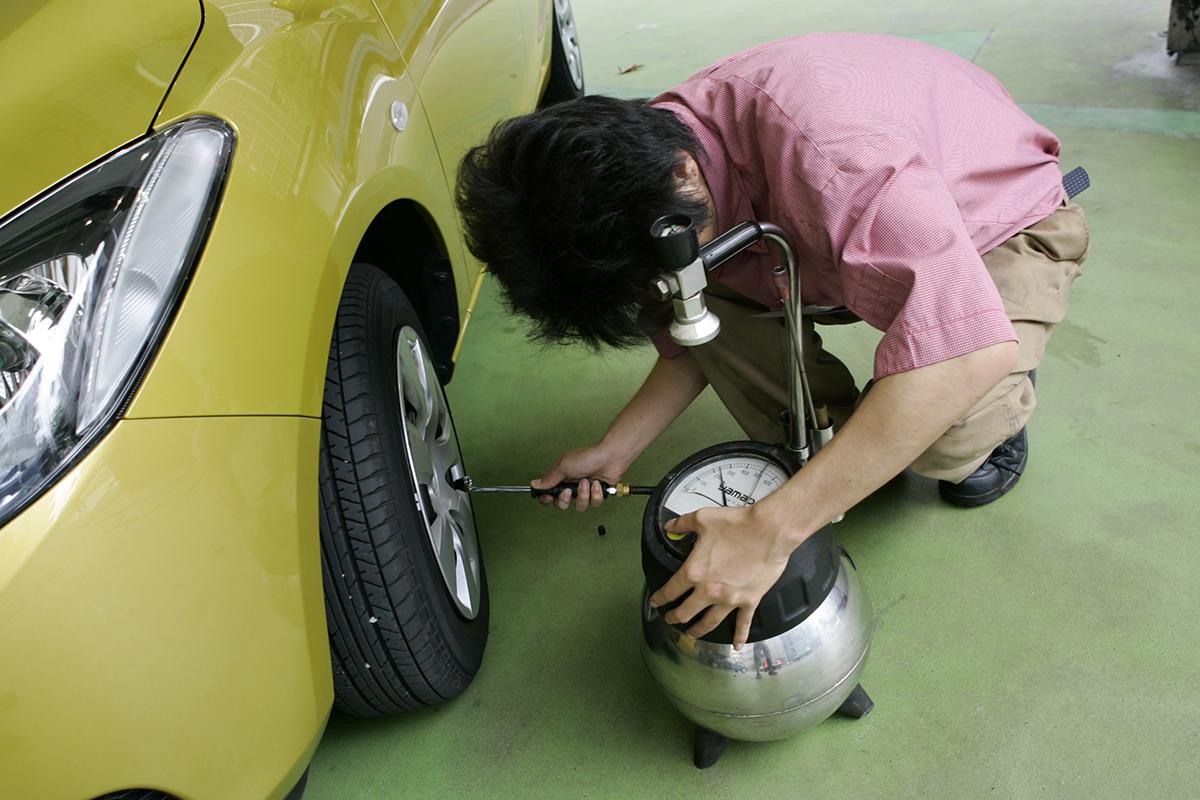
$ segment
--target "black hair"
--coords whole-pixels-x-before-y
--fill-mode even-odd
[[[663,329],[671,319],[671,305],[652,296],[650,285],[659,274],[648,231],[653,221],[664,214],[687,214],[700,230],[707,223],[708,206],[700,196],[678,192],[676,170],[689,154],[699,162],[700,147],[691,130],[670,111],[652,107],[645,101],[592,96],[564,102],[496,124],[484,145],[470,149],[459,167],[456,195],[469,249],[498,279],[510,308],[534,320],[533,336],[549,341],[580,341],[596,348],[603,344],[620,347],[644,342],[646,336]]]

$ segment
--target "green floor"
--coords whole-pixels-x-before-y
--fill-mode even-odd
[[[487,662],[471,690],[446,707],[394,719],[363,721],[334,716],[314,761],[308,798],[424,798],[909,797],[1200,798],[1200,506],[1200,426],[1194,401],[1200,384],[1200,272],[1196,185],[1200,177],[1200,69],[1174,68],[1162,52],[1169,0],[769,2],[575,0],[590,91],[630,96],[652,95],[728,52],[784,35],[822,29],[885,32],[927,40],[972,59],[1001,78],[1016,99],[1063,138],[1065,167],[1086,164],[1095,185],[1081,200],[1090,217],[1093,249],[1073,296],[1070,320],[1056,333],[1039,376],[1040,409],[1030,426],[1032,463],[1018,490],[997,505],[965,513],[940,504],[932,482],[908,475],[848,514],[838,531],[864,573],[879,622],[863,681],[878,705],[863,721],[831,720],[789,741],[733,745],[715,768],[701,773],[689,765],[691,730],[652,686],[638,656],[640,500],[615,501],[589,516],[554,513],[517,498],[485,498],[476,503],[491,584],[492,622]],[[580,350],[542,350],[524,341],[522,324],[505,315],[488,287],[450,391],[470,470],[482,482],[518,482],[538,474],[562,449],[592,442],[637,385],[654,357],[649,349],[594,357]],[[629,477],[651,483],[684,454],[739,433],[708,393],[636,464]],[[826,338],[864,380],[876,334],[858,325]]]

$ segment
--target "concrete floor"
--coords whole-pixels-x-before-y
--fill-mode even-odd
[[[1074,292],[1070,318],[1055,335],[1039,377],[1040,408],[1031,425],[1031,466],[1015,494],[988,508],[962,512],[939,503],[934,483],[909,475],[849,513],[838,534],[855,556],[874,601],[879,625],[863,680],[878,708],[862,721],[833,719],[789,741],[733,745],[715,768],[701,772],[689,765],[691,730],[653,687],[637,655],[640,500],[615,501],[590,516],[555,513],[516,498],[483,498],[476,504],[491,585],[493,624],[485,668],[467,694],[448,706],[394,719],[365,721],[334,716],[313,766],[308,798],[646,798],[676,796],[928,797],[1177,798],[1200,796],[1200,538],[1195,534],[1200,513],[1200,421],[1195,413],[1200,315],[1187,299],[1200,297],[1196,184],[1200,173],[1200,69],[1176,68],[1162,52],[1168,0],[831,2],[575,0],[590,91],[630,96],[652,95],[728,52],[787,34],[826,29],[883,32],[932,41],[996,73],[1019,102],[1063,139],[1064,167],[1086,164],[1095,186],[1080,199],[1090,217],[1094,249]],[[522,323],[505,315],[488,287],[450,390],[471,473],[484,482],[516,482],[536,475],[565,448],[592,442],[638,384],[654,357],[649,349],[593,357],[580,350],[538,348],[524,341]],[[740,433],[708,392],[632,469],[631,479],[654,483],[678,458]],[[876,335],[861,325],[829,332],[827,341],[865,380]]]

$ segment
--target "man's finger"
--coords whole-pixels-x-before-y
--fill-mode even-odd
[[[743,606],[738,608],[734,638],[733,642],[735,650],[739,650],[747,643],[753,616],[756,610],[756,606],[747,607]]]
[[[590,481],[586,478],[579,481],[575,507],[578,512],[585,512],[588,508],[591,496]]]
[[[671,624],[685,624],[697,617],[711,604],[711,598],[702,597],[697,589],[690,595],[677,607],[665,615],[666,621]]]
[[[698,533],[702,532],[702,527],[697,517],[697,512],[692,512],[681,516],[667,523],[665,527],[668,532],[675,533],[687,533],[694,532]]]
[[[600,481],[594,480],[591,483],[591,507],[596,508],[600,506],[604,499],[604,493]]]
[[[710,607],[701,619],[687,630],[687,635],[696,638],[705,636],[717,627],[736,607],[727,605],[718,604]]]
[[[670,603],[692,588],[692,583],[685,578],[681,570],[674,575],[660,589],[651,596],[650,603],[653,608]]]
[[[572,497],[572,491],[569,489],[564,489],[557,497],[555,503],[558,508],[565,511],[569,508]]]

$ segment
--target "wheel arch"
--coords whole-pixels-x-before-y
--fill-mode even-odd
[[[460,329],[459,303],[454,273],[444,239],[433,216],[419,203],[410,199],[397,199],[380,209],[368,225],[354,253],[353,261],[372,264],[397,282],[418,313],[436,363],[438,375],[443,384],[450,382],[454,368],[453,355]]]

